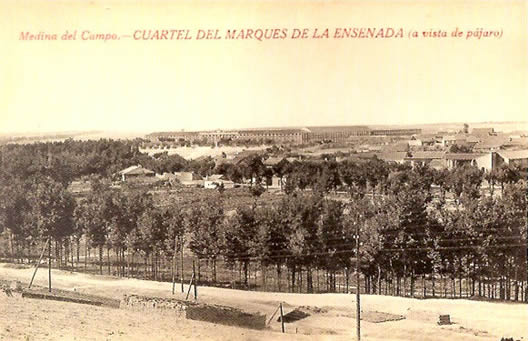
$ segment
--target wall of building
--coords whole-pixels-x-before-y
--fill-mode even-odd
[[[370,131],[370,135],[375,136],[401,136],[412,135],[421,134],[422,130],[420,129],[376,129]]]
[[[233,139],[270,140],[279,143],[295,143],[300,144],[305,142],[329,140],[335,142],[344,142],[352,136],[402,136],[420,134],[422,129],[393,129],[371,130],[365,126],[345,126],[341,127],[315,127],[299,129],[263,129],[228,131],[179,132],[153,133],[145,136],[153,142],[164,142],[193,141],[206,139],[207,141],[214,142],[223,139]]]

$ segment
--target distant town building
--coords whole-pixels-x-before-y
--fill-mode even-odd
[[[255,129],[253,130],[242,130],[238,131],[239,137],[243,139],[258,140],[270,140],[274,142],[281,143],[295,143],[299,144],[303,143],[303,134],[307,133],[307,129]]]
[[[473,128],[471,133],[472,135],[483,136],[489,136],[496,135],[494,128],[490,127],[492,128]]]
[[[231,139],[231,140],[239,138],[240,136],[239,132],[235,131],[228,131],[216,130],[218,131],[201,132],[197,133],[200,138],[200,139],[204,139],[208,141],[209,142],[217,142],[221,140]]]
[[[423,144],[422,140],[417,138],[414,136],[409,140],[407,142],[410,148],[411,147],[421,147]]]
[[[458,134],[454,135],[448,135],[443,137],[442,140],[442,145],[446,147],[454,145],[461,145],[466,144],[467,138],[467,136],[463,134]]]
[[[177,177],[176,178],[182,185],[187,186],[198,186],[203,185],[203,178],[199,175],[193,172],[176,172],[173,174]]]
[[[371,130],[370,135],[373,136],[409,136],[419,134],[421,134],[422,130],[420,129],[374,129],[376,130]]]
[[[271,178],[267,179],[266,178],[268,188],[277,189],[277,188],[281,189],[285,187],[286,183],[286,177],[280,177],[273,175]]]
[[[428,165],[435,168],[445,168],[446,164],[444,156],[445,156],[445,151],[414,151],[410,155],[405,157],[405,161],[410,163],[413,167],[420,165]]]
[[[496,163],[498,167],[502,164],[515,165],[521,166],[522,168],[527,169],[528,167],[528,150],[504,150],[496,153],[497,155],[497,161]]]
[[[370,135],[370,129],[366,126],[323,126],[319,127],[308,127],[304,137],[307,142],[312,141],[324,141],[341,142],[345,142],[352,137],[362,136],[366,136]]]
[[[446,153],[445,158],[447,163],[447,167],[450,169],[461,166],[466,165],[471,165],[487,171],[491,171],[494,165],[493,158],[493,153]]]
[[[484,138],[474,145],[473,150],[476,152],[482,152],[497,151],[501,149],[502,147],[509,139],[498,137],[491,137],[493,138],[487,137],[489,138]]]
[[[220,187],[226,188],[224,189],[234,188],[235,184],[234,182],[227,179],[224,175],[220,174],[213,174],[213,175],[206,177],[203,182],[204,188],[209,189],[217,189]]]
[[[517,149],[527,149],[528,147],[528,137],[516,136],[510,136],[508,141],[505,141],[503,146],[504,148]]]
[[[469,135],[471,136],[469,136],[467,137],[465,143],[466,144],[471,147],[474,147],[478,142],[479,144],[480,140],[478,137]]]
[[[317,141],[346,142],[351,138],[361,136],[410,136],[422,133],[420,129],[382,129],[372,130],[366,126],[322,126],[318,127],[290,128],[233,130],[227,131],[222,130],[208,131],[196,131],[188,132],[184,131],[166,132],[154,132],[145,136],[153,143],[176,143],[200,141],[205,141],[214,143],[224,139],[244,139],[260,141],[271,141],[275,143],[290,143],[301,144],[306,142]]]

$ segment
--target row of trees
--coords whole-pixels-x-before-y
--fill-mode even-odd
[[[266,167],[261,155],[252,155],[237,164],[223,163],[216,167],[213,172],[223,174],[235,182],[239,182],[244,178],[253,178],[258,183],[267,178],[275,176],[285,180],[284,190],[288,193],[298,190],[312,190],[325,193],[339,190],[354,193],[386,194],[397,191],[400,185],[410,180],[420,184],[422,190],[430,191],[432,185],[437,185],[444,196],[449,191],[459,201],[463,193],[478,197],[483,180],[487,180],[489,184],[489,191],[493,195],[497,185],[503,191],[505,185],[515,183],[526,176],[526,172],[521,167],[514,165],[504,165],[487,173],[474,166],[467,165],[450,170],[444,169],[439,170],[430,168],[426,165],[420,165],[413,167],[408,164],[388,163],[376,158],[361,160],[346,160],[342,162],[318,160],[296,160],[292,162],[284,159],[271,167]]]
[[[144,167],[159,172],[193,171],[205,175],[210,174],[216,165],[210,157],[200,161],[188,161],[178,155],[168,155],[165,151],[152,157],[138,150],[143,140],[139,139],[130,141],[112,140],[103,139],[96,141],[77,141],[69,139],[63,142],[38,143],[22,145],[13,144],[0,146],[0,159],[1,171],[5,176],[26,179],[39,175],[49,175],[55,180],[65,185],[82,176],[98,175],[104,177],[111,177],[119,171],[132,165],[140,164]]]
[[[98,249],[99,271],[103,273],[104,251],[113,258],[114,270],[120,275],[137,274],[138,257],[144,260],[144,275],[158,280],[165,264],[183,249],[211,265],[211,282],[216,282],[218,260],[232,269],[239,267],[243,273],[242,280],[247,286],[250,266],[258,266],[264,286],[268,277],[274,278],[277,290],[281,290],[285,271],[288,275],[289,288],[301,287],[308,292],[314,292],[313,273],[324,272],[328,291],[340,290],[336,280],[341,277],[347,286],[356,247],[355,228],[360,227],[362,273],[366,292],[416,296],[416,281],[421,278],[423,294],[461,296],[463,292],[468,294],[526,301],[526,181],[506,186],[503,195],[475,200],[469,187],[466,200],[455,206],[427,194],[419,177],[413,178],[391,177],[392,191],[374,201],[356,194],[349,202],[330,200],[320,192],[293,192],[274,204],[255,204],[224,213],[221,194],[208,200],[186,206],[171,205],[161,208],[155,206],[151,196],[147,192],[114,190],[95,179],[89,196],[74,199],[61,184],[48,177],[37,178],[32,181],[5,184],[8,196],[3,196],[0,226],[9,232],[12,254],[31,254],[31,248],[42,244],[49,238],[55,242],[55,257],[62,263],[73,262],[75,248],[77,264],[80,260],[81,240],[86,243],[84,261],[90,249]],[[271,268],[276,270],[272,276],[267,271]]]

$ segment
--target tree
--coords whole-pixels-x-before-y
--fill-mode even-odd
[[[37,229],[33,228],[32,224],[35,220],[31,213],[31,204],[28,200],[28,193],[31,193],[30,184],[24,183],[17,179],[11,179],[1,178],[3,192],[0,198],[0,233],[4,230],[9,231],[9,237],[11,244],[11,256],[15,256],[15,247],[17,250],[16,254],[20,255],[18,251],[20,245],[24,245],[27,242],[31,243],[32,237],[36,237],[35,233]]]
[[[216,282],[216,263],[218,258],[224,250],[223,229],[224,231],[224,211],[222,206],[210,199],[196,205],[193,205],[187,213],[185,219],[187,228],[190,233],[190,241],[189,246],[192,252],[200,259],[207,259],[212,261],[213,265],[213,282]]]
[[[262,161],[262,157],[258,154],[253,154],[248,157],[244,159],[241,165],[243,170],[244,177],[251,180],[251,185],[256,184],[260,184],[264,175],[264,172],[266,168]]]
[[[365,169],[368,169],[367,177],[368,183],[372,191],[372,196],[373,200],[376,186],[386,181],[389,173],[389,170],[385,162],[374,157],[374,158],[368,160],[364,165]]]
[[[116,216],[117,208],[114,203],[113,193],[107,186],[107,185],[95,179],[92,183],[92,191],[88,197],[88,205],[87,212],[89,212],[91,221],[88,226],[87,233],[88,240],[90,241],[90,246],[99,250],[99,262],[100,274],[102,274],[103,256],[103,249],[105,245],[110,247],[108,236],[110,232],[114,217]]]
[[[332,190],[336,190],[341,184],[341,180],[340,176],[337,162],[333,161],[329,161],[324,163],[316,184],[316,190],[326,193]]]
[[[251,187],[250,190],[251,195],[253,196],[254,200],[253,208],[256,208],[257,206],[257,202],[259,197],[266,191],[264,187],[259,183],[255,184],[257,185]]]
[[[30,194],[30,202],[33,209],[33,213],[41,236],[50,237],[58,241],[64,237],[70,235],[72,231],[72,221],[75,204],[72,197],[66,190],[63,185],[47,177],[43,177],[34,182],[33,190]]]
[[[260,256],[261,262],[264,266],[272,265],[276,267],[277,277],[277,285],[279,292],[281,289],[281,280],[282,266],[290,253],[288,246],[290,227],[288,220],[280,213],[283,212],[287,201],[283,201],[276,207],[266,206],[256,211],[256,217],[258,229],[257,234],[257,243],[256,254]]]
[[[342,180],[348,187],[350,193],[352,197],[363,197],[366,191],[367,177],[366,172],[366,168],[361,164],[350,161],[346,161],[341,164],[340,171],[340,176]]]
[[[284,176],[291,172],[291,164],[287,159],[283,158],[280,162],[274,165],[273,165],[272,169],[274,174],[280,179],[280,187],[282,191],[282,189]]]
[[[247,207],[240,207],[235,212],[235,214],[228,218],[224,235],[226,246],[224,255],[227,261],[231,263],[238,261],[243,264],[244,272],[244,285],[248,287],[248,269],[251,258],[256,255],[257,231],[258,230],[255,210]]]
[[[243,176],[243,174],[239,166],[228,162],[224,162],[216,166],[214,172],[220,174],[224,175],[230,180],[236,183],[238,183],[242,182]]]
[[[290,196],[285,204],[285,208],[282,212],[288,223],[291,230],[289,237],[289,243],[288,247],[292,256],[286,259],[291,272],[292,278],[291,277],[292,288],[295,288],[295,276],[297,271],[302,272],[304,266],[307,271],[307,286],[308,292],[313,292],[312,279],[312,267],[315,265],[318,258],[317,254],[321,252],[322,247],[320,239],[318,235],[320,225],[318,224],[322,208],[322,196],[318,195],[300,195]]]
[[[494,195],[495,185],[498,181],[499,175],[499,171],[495,168],[490,171],[485,173],[484,175],[484,179],[488,182],[489,186],[490,195],[492,196]]]
[[[501,194],[504,194],[504,189],[506,184],[510,184],[515,183],[522,178],[521,175],[520,167],[515,165],[503,164],[498,168],[496,175],[497,180],[501,186]]]
[[[183,209],[180,205],[173,204],[168,207],[162,212],[162,221],[165,226],[164,228],[166,233],[164,249],[166,253],[169,257],[173,257],[175,252],[180,251],[183,246],[182,241],[185,231],[185,217]],[[175,245],[180,245],[176,248]]]
[[[469,202],[480,197],[480,188],[483,178],[484,172],[475,166],[469,165],[464,165],[464,166],[455,168],[450,171],[446,180],[447,186],[455,196],[457,204],[463,201]]]
[[[317,222],[317,231],[318,245],[316,244],[320,256],[316,260],[315,265],[326,270],[328,274],[331,274],[331,286],[334,291],[336,290],[335,274],[340,269],[345,269],[347,281],[348,284],[348,275],[350,267],[350,258],[353,253],[351,250],[355,240],[353,234],[349,234],[346,226],[348,217],[345,214],[345,207],[343,203],[334,200],[324,199],[321,204],[319,214]],[[308,276],[308,292],[313,290],[312,285],[311,276]],[[309,269],[307,274],[311,275]]]
[[[385,203],[390,206],[391,218],[391,226],[390,230],[395,234],[393,242],[395,247],[403,250],[398,255],[397,261],[403,266],[402,275],[404,279],[404,287],[406,287],[406,278],[410,275],[411,283],[411,295],[414,295],[414,282],[416,275],[425,273],[426,269],[430,264],[427,257],[427,252],[423,249],[428,246],[427,233],[429,225],[429,221],[426,209],[429,201],[431,197],[426,196],[418,189],[410,187],[405,187],[396,195],[391,195]]]
[[[31,203],[33,220],[40,234],[48,243],[49,270],[50,276],[49,290],[51,291],[51,241],[55,240],[55,249],[56,259],[60,267],[62,260],[61,254],[63,238],[71,236],[73,223],[73,214],[75,203],[72,197],[66,190],[62,184],[55,181],[49,177],[36,177],[33,184],[33,188],[29,194],[29,202]]]
[[[151,269],[155,280],[158,278],[158,264],[161,250],[162,252],[166,246],[165,242],[167,234],[167,225],[163,221],[162,213],[157,208],[147,208],[141,215],[138,220],[137,225],[139,233],[141,236],[141,248],[144,253],[146,262],[151,254],[153,257],[151,264]]]

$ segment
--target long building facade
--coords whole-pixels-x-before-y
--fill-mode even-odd
[[[272,141],[276,143],[288,143],[299,144],[318,141],[345,142],[353,137],[364,136],[403,136],[420,134],[422,129],[393,129],[373,130],[366,126],[321,126],[319,127],[291,128],[261,129],[201,131],[187,132],[183,131],[165,132],[158,132],[152,133],[146,136],[151,142],[158,143],[162,142],[205,141],[215,143],[224,140],[234,140],[239,139],[261,141]]]
[[[421,134],[422,130],[420,129],[375,129],[377,130],[372,130],[370,131],[370,135],[375,136],[409,136]]]

